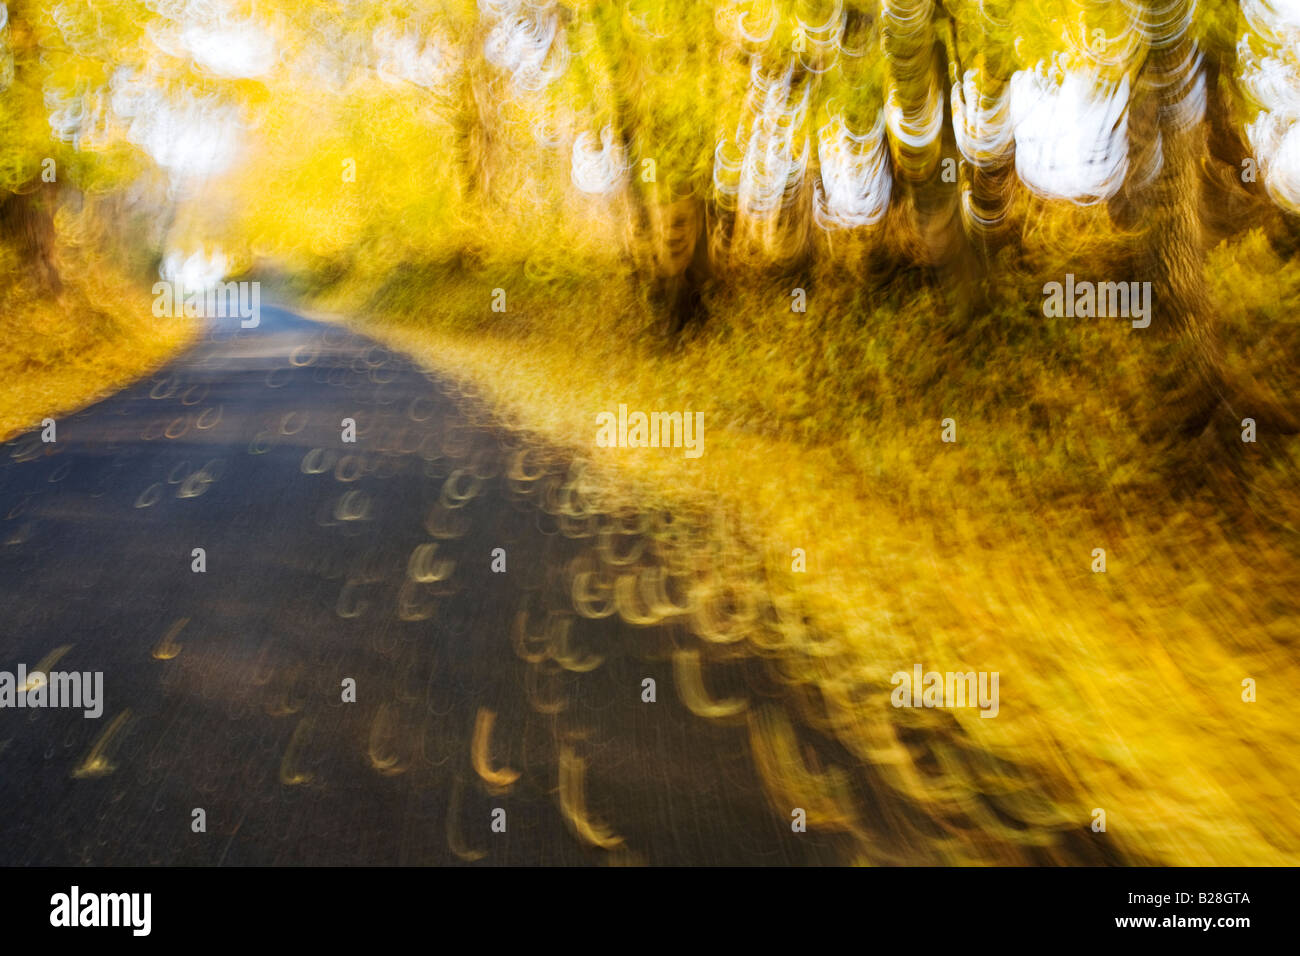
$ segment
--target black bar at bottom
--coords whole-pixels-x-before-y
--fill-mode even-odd
[[[480,941],[517,934],[584,948],[647,934],[669,942],[671,930],[727,938],[802,938],[813,947],[835,924],[864,943],[894,935],[908,947],[931,936],[952,943],[1091,939],[1188,942],[1194,938],[1229,946],[1265,929],[1278,933],[1288,922],[1281,909],[1294,873],[1273,869],[948,869],[918,868],[842,870],[730,869],[660,872],[565,870],[560,872],[359,868],[230,868],[28,869],[0,869],[0,926],[14,945],[36,936],[77,934],[78,942],[163,940],[169,942],[327,944],[424,937],[441,922],[456,928],[448,943],[467,935]]]

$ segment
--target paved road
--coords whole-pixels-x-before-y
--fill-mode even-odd
[[[755,771],[745,721],[706,720],[688,710],[674,686],[673,656],[695,640],[679,625],[632,627],[611,610],[611,581],[630,572],[655,582],[650,538],[671,526],[671,516],[589,514],[573,481],[576,466],[524,437],[495,430],[445,383],[370,340],[268,308],[256,330],[227,322],[157,375],[58,423],[55,444],[32,432],[5,444],[0,462],[0,671],[33,668],[104,673],[104,712],[97,720],[69,710],[0,709],[0,864],[366,864],[803,863],[836,859],[828,837],[791,832],[790,817],[771,808]],[[713,696],[746,695],[744,663],[707,672]],[[657,680],[655,704],[641,701],[646,676]],[[357,422],[356,443],[341,440],[344,418]],[[505,550],[506,572],[491,570],[495,548]],[[195,548],[204,548],[206,571],[193,571]],[[194,832],[194,809],[204,810],[206,831]],[[356,682],[355,703],[342,700],[348,678]],[[504,810],[505,833],[493,831],[495,810]]]

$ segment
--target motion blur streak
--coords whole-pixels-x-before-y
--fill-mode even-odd
[[[105,674],[102,721],[56,710],[0,711],[0,864],[1299,864],[1300,486],[1300,320],[1300,5],[1294,0],[132,0],[12,0],[0,6],[0,371],[0,672],[39,665]],[[616,408],[672,410],[710,432],[700,452],[598,441],[598,416]],[[962,706],[892,706],[892,674],[1000,674],[996,719]],[[150,307],[157,283],[257,290],[260,324]],[[1143,324],[1099,304],[1144,288]],[[188,829],[196,807],[207,810],[206,838]],[[1063,285],[1074,291],[1068,311],[1048,307]]]

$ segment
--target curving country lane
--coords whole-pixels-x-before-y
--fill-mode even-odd
[[[620,574],[654,574],[646,541],[671,515],[599,515],[575,506],[574,463],[523,436],[500,430],[444,381],[363,336],[267,307],[257,329],[216,322],[204,340],[147,380],[58,422],[55,443],[32,431],[5,444],[0,461],[0,667],[103,673],[103,714],[95,720],[69,709],[0,708],[0,865],[154,864],[799,864],[835,860],[833,843],[814,832],[797,834],[770,804],[754,768],[744,716],[727,720],[727,700],[753,697],[744,667],[713,667],[706,676],[721,720],[691,712],[674,682],[674,658],[691,663],[691,636],[679,623],[632,627],[613,611],[610,583]],[[646,677],[656,681],[656,702],[641,700]],[[342,441],[345,418],[356,421],[356,442]],[[491,568],[497,548],[504,550],[505,572]],[[347,680],[355,681],[355,702],[343,700]]]

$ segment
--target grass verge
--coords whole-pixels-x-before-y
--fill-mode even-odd
[[[751,736],[776,808],[810,808],[809,819],[852,836],[861,862],[1129,862],[1193,865],[1300,863],[1299,771],[1290,758],[1300,741],[1290,702],[1300,691],[1300,601],[1294,589],[1300,510],[1292,462],[1300,446],[1273,435],[1274,456],[1245,462],[1250,476],[1233,508],[1212,494],[1174,500],[1162,484],[1159,448],[1144,446],[1138,426],[1148,369],[1126,322],[1046,320],[1033,306],[1041,276],[1010,290],[973,327],[952,328],[933,292],[921,285],[811,298],[806,316],[789,312],[789,290],[762,282],[710,303],[710,324],[673,349],[659,342],[643,303],[624,281],[521,276],[444,275],[372,297],[363,330],[450,376],[490,401],[508,424],[537,433],[587,459],[612,506],[687,510],[706,519],[714,574],[729,594],[760,590],[779,613],[763,625],[729,605],[692,619],[703,646],[736,640],[775,663],[804,724],[835,738],[848,754],[834,767],[809,758],[789,722],[751,719]],[[1300,301],[1300,270],[1274,260],[1255,235],[1213,260],[1230,361],[1260,369],[1296,351],[1296,326],[1281,303]],[[926,670],[999,672],[1001,705],[995,720],[976,709],[896,709],[890,706],[891,675],[920,663]],[[633,410],[703,412],[705,453],[692,461],[678,449],[599,448],[595,416],[622,404]],[[508,290],[507,313],[490,312],[494,287]],[[941,442],[941,419],[955,419],[957,442]],[[1254,303],[1242,299],[1241,288],[1272,288]],[[1106,573],[1095,573],[1096,548],[1106,550]],[[794,570],[795,548],[806,553],[806,572]]]
[[[56,418],[104,398],[166,362],[192,341],[198,329],[192,320],[153,317],[151,297],[145,289],[100,264],[75,280],[65,281],[57,293],[30,281],[12,280],[0,289],[0,376],[6,384],[0,392],[0,441],[39,425],[46,416]],[[17,270],[5,269],[0,274],[13,277]]]

